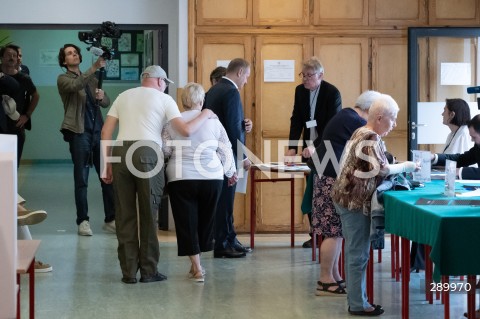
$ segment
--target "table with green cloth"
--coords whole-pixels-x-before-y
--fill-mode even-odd
[[[435,266],[434,277],[435,281],[439,282],[440,276],[457,275],[475,275],[480,274],[480,206],[470,205],[462,205],[462,200],[479,200],[479,197],[466,198],[454,197],[448,197],[444,195],[445,184],[444,180],[436,180],[425,183],[425,187],[419,188],[409,191],[388,191],[384,193],[385,223],[385,231],[398,236],[402,237],[402,269],[409,269],[410,265],[403,261],[409,260],[408,249],[403,249],[410,240],[430,246],[431,250],[429,257]],[[422,198],[433,200],[447,200],[448,205],[417,205],[417,201]],[[407,299],[408,306],[408,281],[404,282],[403,278],[408,276],[402,276],[402,299]],[[456,182],[455,187],[455,192],[465,192],[462,183]],[[408,307],[406,310],[402,308],[402,312],[406,311],[408,316]]]

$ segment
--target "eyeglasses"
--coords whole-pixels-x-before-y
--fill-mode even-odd
[[[307,77],[309,79],[318,74],[316,73],[310,74],[301,72],[300,74],[299,72],[299,77],[303,79],[303,78]]]
[[[164,81],[165,85],[165,87],[168,87],[169,85],[169,83],[163,78],[161,79]]]

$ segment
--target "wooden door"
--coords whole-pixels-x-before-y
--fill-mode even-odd
[[[248,36],[231,36],[227,37],[207,36],[198,36],[196,46],[195,81],[202,84],[207,91],[210,87],[209,75],[211,71],[220,64],[224,64],[235,58],[243,58],[252,63],[252,39]],[[246,205],[247,195],[237,193],[235,199],[234,219],[237,231],[244,231],[248,230],[247,217],[249,221],[249,210]],[[253,76],[255,74],[254,65],[252,64],[251,76],[248,80],[248,82],[240,92],[243,103],[245,118],[253,118],[252,104]],[[247,134],[247,148],[253,149],[253,134]]]
[[[283,146],[288,139],[290,124],[290,119],[293,108],[295,87],[302,82],[298,75],[301,71],[303,61],[312,55],[312,39],[305,37],[257,37],[255,48],[256,53],[255,96],[256,114],[254,123],[256,127],[255,134],[255,154],[263,161],[283,161],[283,156],[286,150]],[[256,196],[257,218],[256,224],[258,231],[288,231],[290,226],[290,184],[285,182],[278,183],[258,183]],[[282,82],[264,82],[264,68],[267,60],[283,60],[292,62],[294,66],[294,81]],[[300,209],[304,191],[304,180],[301,178],[295,181],[295,230],[308,230],[308,220],[304,219]]]

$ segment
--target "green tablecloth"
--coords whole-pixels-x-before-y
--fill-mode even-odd
[[[438,199],[447,199],[443,194],[444,188],[444,181],[439,181],[426,182],[424,188],[418,188],[412,191],[389,191],[384,194],[385,218],[386,232],[400,236],[432,247],[430,257],[435,265],[435,277],[436,281],[439,275],[475,275],[480,274],[480,206],[466,206],[414,205],[419,198]],[[464,192],[462,185],[456,182],[456,192]],[[469,199],[480,199],[479,197]]]

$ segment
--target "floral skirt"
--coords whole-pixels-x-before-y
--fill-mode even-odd
[[[312,209],[312,225],[314,234],[322,235],[328,238],[339,237],[343,237],[342,232],[342,227],[340,217],[337,213],[330,195],[335,179],[331,177],[321,176],[315,173],[314,179]]]

